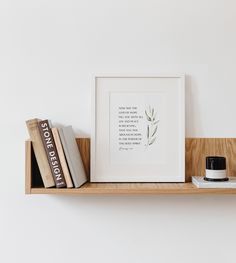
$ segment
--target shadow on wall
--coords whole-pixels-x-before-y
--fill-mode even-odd
[[[196,127],[196,123],[200,124],[202,122],[199,120],[200,116],[197,111],[197,108],[199,108],[198,90],[198,86],[197,81],[194,77],[195,76],[186,75],[185,78],[185,107],[186,107],[185,111],[186,131],[186,137],[197,137],[196,130],[201,131],[202,131],[202,127],[197,126],[197,130]]]
[[[84,212],[90,210],[91,213],[94,210],[99,213],[106,212],[122,213],[135,214],[140,214],[146,213],[150,215],[155,214],[160,212],[166,214],[166,213],[186,215],[192,217],[189,214],[189,208],[194,214],[207,213],[205,214],[218,213],[223,214],[232,211],[232,207],[236,205],[236,199],[229,195],[225,196],[219,195],[220,196],[214,195],[211,196],[207,195],[169,195],[141,195],[143,196],[138,195],[132,196],[128,195],[116,196],[107,195],[95,196],[90,195],[86,196],[49,196],[56,201],[65,209]],[[194,209],[190,208],[194,207]]]

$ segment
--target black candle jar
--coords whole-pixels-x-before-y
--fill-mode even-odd
[[[225,157],[217,156],[210,156],[206,157],[206,173],[204,179],[204,180],[209,181],[217,182],[228,181],[229,179],[227,178],[226,169],[226,159]]]

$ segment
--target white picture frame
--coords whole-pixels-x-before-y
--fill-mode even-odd
[[[92,122],[91,145],[91,182],[185,182],[185,77],[182,75],[156,75],[135,76],[113,75],[100,75],[94,76],[94,85],[92,95]]]

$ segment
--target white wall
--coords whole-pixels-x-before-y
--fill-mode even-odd
[[[235,137],[236,85],[235,75],[236,61],[236,2],[228,0],[147,0],[143,1],[131,0],[85,0],[43,0],[39,1],[25,0],[0,0],[0,92],[1,142],[0,149],[1,163],[0,218],[0,262],[9,263],[94,262],[105,263],[136,262],[184,263],[211,262],[236,262],[235,248],[236,232],[236,196],[92,196],[88,197],[50,196],[24,196],[24,141],[28,136],[24,123],[26,119],[33,117],[45,117],[64,124],[73,124],[78,134],[90,135],[90,111],[91,73],[159,73],[182,72],[187,73],[187,136],[220,137]]]

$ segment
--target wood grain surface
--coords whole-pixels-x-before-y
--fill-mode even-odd
[[[226,157],[227,161],[227,176],[236,176],[236,138],[187,138],[186,141],[186,163],[185,161],[186,167],[186,182],[191,182],[191,176],[205,176],[205,160],[206,156],[222,156]]]
[[[61,189],[51,188],[47,189],[43,187],[42,182],[39,181],[39,171],[34,156],[30,141],[26,141],[26,177],[25,192],[29,194],[99,194],[236,194],[236,189],[197,189],[191,182],[191,176],[203,176],[205,173],[205,157],[210,155],[225,156],[227,159],[227,172],[228,176],[236,176],[236,138],[186,138],[186,183],[91,183],[89,182],[85,184],[80,188],[76,189]],[[77,138],[77,142],[85,169],[87,176],[90,176],[90,138]]]
[[[32,169],[32,164],[31,166],[32,160],[31,162],[32,157],[31,148],[32,147],[31,140],[30,142],[29,140],[25,142],[25,194],[30,194],[31,190],[32,182],[31,183]]]
[[[191,183],[89,183],[89,182],[78,188],[59,189],[53,188],[31,188],[31,194],[49,194],[72,195],[97,195],[101,194],[118,195],[124,195],[143,194],[147,195],[168,194],[176,194],[174,195],[183,194],[188,194],[186,195],[193,194],[236,194],[236,189],[200,189],[196,187]]]
[[[77,142],[81,156],[87,178],[90,178],[90,139],[88,138],[76,138]]]

